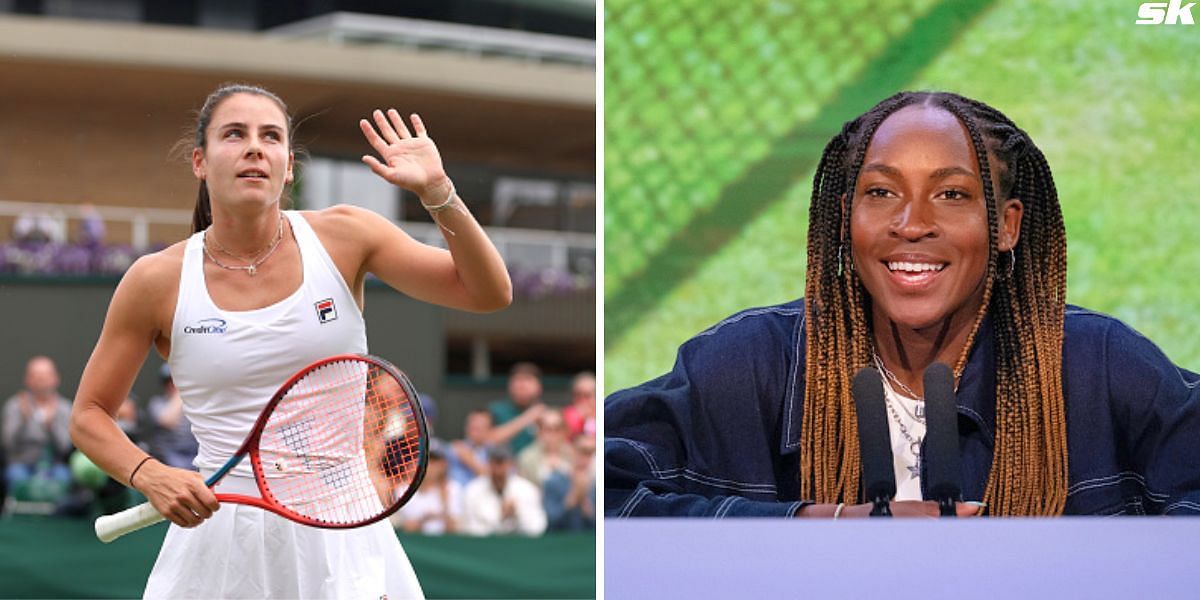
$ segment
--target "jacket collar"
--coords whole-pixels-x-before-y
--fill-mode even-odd
[[[994,337],[991,317],[988,313],[982,320],[966,365],[962,374],[956,396],[960,421],[965,418],[980,428],[989,445],[994,446],[995,418],[995,396]]]
[[[980,429],[989,446],[994,447],[995,409],[994,336],[991,316],[987,313],[981,322],[960,381],[956,397],[961,424],[963,418]],[[806,329],[805,319],[802,313],[797,321],[794,347],[793,372],[784,405],[784,418],[789,424],[784,430],[786,434],[781,439],[781,454],[786,455],[797,452],[799,448],[805,383],[804,377],[806,356],[805,351]]]

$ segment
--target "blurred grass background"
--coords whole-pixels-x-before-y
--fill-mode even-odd
[[[1200,120],[1200,71],[1191,64],[1200,51],[1200,37],[1193,26],[1134,26],[1139,2],[1066,0],[1049,3],[1027,0],[737,1],[685,0],[669,3],[605,1],[605,389],[610,393],[668,371],[679,343],[741,308],[787,301],[803,294],[808,203],[813,169],[824,145],[842,123],[901,89],[942,89],[977,98],[999,108],[1029,133],[1049,158],[1062,201],[1068,236],[1068,301],[1117,316],[1153,339],[1177,365],[1200,368],[1200,281],[1191,275],[1200,263],[1198,200],[1200,141],[1193,133]]]

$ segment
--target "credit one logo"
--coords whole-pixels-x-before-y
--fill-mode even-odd
[[[183,328],[183,332],[187,334],[222,334],[226,332],[227,326],[225,320],[217,318],[200,319],[195,325],[187,325]]]
[[[1172,25],[1179,24],[1194,25],[1191,9],[1197,2],[1190,2],[1181,6],[1182,0],[1172,0],[1168,2],[1154,2],[1144,3],[1140,5],[1137,19],[1135,24],[1148,25],[1157,25],[1161,24]]]

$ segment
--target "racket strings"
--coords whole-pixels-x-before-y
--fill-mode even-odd
[[[269,416],[259,443],[259,462],[265,497],[306,520],[326,525],[350,525],[374,520],[402,498],[419,470],[420,448],[419,414],[407,386],[385,369],[364,360],[346,359],[324,364],[298,379]]]

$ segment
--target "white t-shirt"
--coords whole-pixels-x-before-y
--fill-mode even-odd
[[[497,493],[489,475],[478,476],[464,490],[464,502],[465,510],[463,526],[464,532],[475,535],[508,534],[515,533],[530,536],[542,535],[547,526],[547,518],[541,502],[541,493],[536,485],[514,473],[510,473],[502,495]],[[502,518],[502,504],[503,500],[511,500],[515,506],[515,516]]]
[[[885,399],[893,457],[897,493],[893,500],[922,500],[920,473],[920,461],[919,454],[926,429],[924,414],[924,401],[911,398],[895,391],[890,383],[884,379]]]
[[[446,533],[447,526],[446,519],[441,516],[444,512],[455,521],[461,523],[463,515],[462,499],[463,493],[462,487],[457,481],[447,479],[446,504],[444,511],[442,505],[442,496],[440,490],[428,482],[420,488],[397,513],[401,522],[424,519],[430,516],[435,517],[423,522],[420,533],[431,535],[438,535]]]

